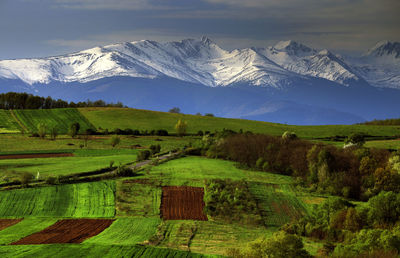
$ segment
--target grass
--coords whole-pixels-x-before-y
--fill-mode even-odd
[[[84,132],[88,128],[94,129],[92,125],[77,109],[73,108],[63,108],[61,109],[53,109],[31,110],[13,110],[17,119],[21,122],[23,126],[31,132],[37,132],[37,127],[39,123],[44,123],[48,130],[54,127],[57,127],[59,133],[63,134],[67,133],[72,123],[76,122],[80,124],[80,132]]]
[[[9,244],[18,240],[24,237],[40,231],[54,224],[58,220],[55,218],[25,218],[20,222],[12,226],[0,231],[0,245]]]
[[[0,191],[0,218],[6,218],[43,217],[53,217],[94,218],[98,217],[103,218],[114,217],[115,213],[115,181],[102,181],[98,182],[75,184],[70,184],[44,187],[32,188],[4,191]]]
[[[278,228],[283,225],[293,220],[297,220],[307,213],[307,209],[305,204],[296,196],[298,195],[292,186],[283,184],[280,185],[274,184],[250,183],[250,190],[255,197],[258,203],[264,222],[267,227],[274,227]]]
[[[119,218],[108,228],[98,235],[85,241],[85,243],[92,243],[112,245],[132,245],[143,242],[147,240],[155,234],[158,225],[162,220],[159,218]]]
[[[400,140],[398,139],[394,140],[384,140],[368,141],[365,143],[365,147],[372,148],[379,148],[396,150],[400,150]]]
[[[150,217],[159,216],[160,212],[159,210],[161,201],[161,188],[149,185],[135,183],[131,181],[127,180],[118,180],[116,184],[116,215],[121,216]]]
[[[235,167],[235,163],[229,161],[213,159],[209,159],[202,157],[186,157],[181,159],[173,160],[152,168],[149,175],[145,175],[148,178],[161,181],[163,185],[183,185],[203,187],[205,184],[205,180],[210,179],[222,179],[229,178],[233,180],[239,180],[244,179],[248,181],[260,181],[266,183],[273,183],[277,184],[284,183],[292,183],[292,178],[288,176],[240,169]]]
[[[18,133],[22,130],[21,129],[17,122],[12,116],[9,110],[6,110],[0,109],[0,133]]]
[[[180,258],[185,258],[210,257],[210,256],[169,249],[135,245],[134,246],[120,245],[82,244],[48,244],[44,245],[22,245],[0,246],[0,257],[48,257],[96,257],[132,257],[136,258],[143,257],[154,257],[165,258],[169,257]]]
[[[0,134],[0,154],[10,153],[44,151],[51,152],[57,150],[73,150],[80,149],[80,145],[84,143],[83,139],[77,138],[72,139],[71,137],[63,135],[58,137],[55,141],[48,139],[42,139],[35,137],[29,137],[25,135],[7,134],[8,135]],[[129,149],[136,148],[136,145],[140,145],[140,148],[147,148],[153,144],[160,144],[162,153],[175,149],[180,148],[194,141],[197,138],[191,137],[171,137],[149,136],[132,137],[130,136],[119,136],[121,140],[120,144],[113,149],[110,142],[112,136],[108,135],[109,136],[91,136],[85,149],[106,150]]]
[[[400,126],[345,125],[302,126],[278,124],[240,119],[233,119],[203,116],[178,114],[162,112],[142,110],[127,108],[79,108],[80,112],[97,128],[113,130],[117,128],[123,129],[128,128],[142,130],[153,130],[164,129],[171,133],[175,133],[174,126],[180,118],[188,122],[188,133],[197,133],[199,130],[211,132],[225,128],[237,131],[241,129],[245,131],[251,131],[255,133],[263,133],[273,135],[281,135],[286,131],[294,131],[299,137],[308,139],[329,137],[337,135],[347,136],[356,132],[361,132],[375,136],[393,136],[399,133]]]

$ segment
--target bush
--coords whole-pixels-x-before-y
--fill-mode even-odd
[[[151,145],[150,147],[151,155],[152,155],[156,154],[160,152],[161,148],[160,144],[156,144],[158,145]]]
[[[68,134],[69,135],[73,138],[75,138],[76,135],[78,135],[80,128],[80,124],[76,122],[76,123],[71,124]]]
[[[34,179],[34,175],[28,172],[23,172],[20,176],[20,181],[22,186],[28,186],[29,183]]]
[[[124,166],[119,166],[116,171],[117,172],[115,172],[117,176],[124,176],[122,177],[134,176],[135,174],[135,173],[131,168]]]
[[[293,132],[285,131],[282,135],[282,139],[286,140],[290,140],[297,139],[297,135]]]
[[[45,182],[47,183],[45,184],[54,185],[59,184],[59,182],[58,178],[53,176],[48,176],[50,177],[47,177]]]
[[[186,134],[187,128],[187,122],[183,121],[180,118],[175,126],[176,132],[177,130],[177,135],[180,136],[184,136]]]
[[[141,152],[140,150],[137,156],[137,161],[149,160],[148,159],[150,158],[151,154],[152,153],[148,150],[142,150]]]
[[[58,131],[57,126],[56,128],[55,126],[51,128],[50,132],[50,136],[52,140],[55,140],[58,135]]]
[[[39,123],[37,127],[38,131],[38,133],[39,137],[43,139],[44,137],[45,139],[46,133],[46,129],[47,131],[46,125],[43,123]]]
[[[121,142],[119,141],[121,141],[119,136],[115,135],[113,137],[112,135],[111,141],[110,143],[113,148]]]
[[[169,135],[168,131],[163,129],[158,129],[160,130],[157,130],[155,134],[158,136],[168,136]]]

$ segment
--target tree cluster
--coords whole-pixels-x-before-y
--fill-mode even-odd
[[[82,102],[69,102],[59,99],[55,100],[50,97],[46,97],[35,96],[31,94],[25,93],[8,92],[0,94],[0,109],[42,109],[65,108],[90,107],[123,107],[123,103],[119,102],[115,104],[111,103],[107,103],[103,100],[99,100],[93,101],[89,100]]]

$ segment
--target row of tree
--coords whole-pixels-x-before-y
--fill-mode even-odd
[[[0,94],[0,109],[41,109],[64,108],[89,107],[124,107],[121,102],[113,103],[107,103],[103,100],[99,100],[93,101],[89,100],[82,102],[69,102],[59,99],[55,100],[50,97],[45,97],[35,96],[31,94],[25,93],[8,92]]]

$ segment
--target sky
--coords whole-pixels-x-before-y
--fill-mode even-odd
[[[281,40],[295,40],[317,49],[325,48],[344,54],[361,54],[381,40],[400,41],[400,0],[394,0],[0,0],[0,59],[7,59],[41,57],[64,54],[89,48],[114,43],[147,39],[159,41],[177,41],[188,38],[199,38],[204,35],[211,39],[223,48],[229,50],[248,47],[265,47],[273,45]]]

